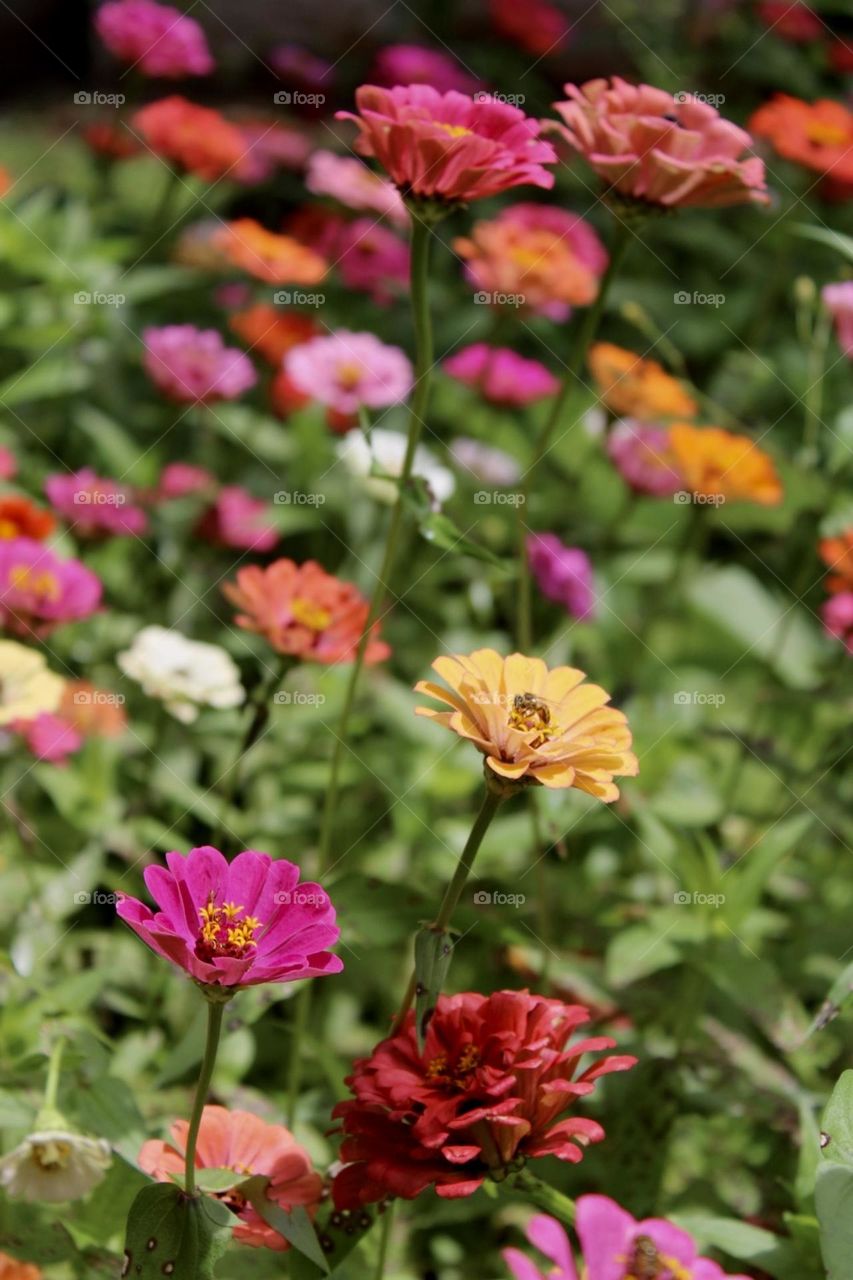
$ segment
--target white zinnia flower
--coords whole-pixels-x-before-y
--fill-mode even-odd
[[[30,1134],[18,1147],[0,1159],[0,1185],[11,1198],[35,1202],[63,1202],[83,1198],[102,1180],[111,1162],[110,1146],[105,1140],[93,1138],[60,1129],[49,1129]]]
[[[238,668],[228,653],[217,645],[191,640],[180,633],[160,626],[153,625],[144,628],[136,635],[129,650],[118,655],[117,662],[123,672],[139,682],[146,693],[162,700],[171,714],[184,723],[196,720],[200,706],[209,706],[219,709],[237,706],[244,702],[245,692],[240,682]]]
[[[0,726],[18,719],[26,720],[34,718],[42,713],[55,711],[59,704],[65,683],[64,679],[48,669],[44,657],[39,651],[10,640],[0,640]]]
[[[450,451],[455,460],[478,480],[483,483],[506,487],[516,484],[521,479],[521,468],[517,460],[504,451],[484,444],[472,438],[459,436],[450,446]]]
[[[381,476],[399,477],[402,471],[407,445],[406,436],[399,432],[378,428],[371,430],[369,443],[360,429],[351,429],[337,445],[338,455],[353,475],[364,479],[366,488],[378,500],[389,503],[395,500],[398,486]],[[455,477],[450,470],[438,463],[433,453],[423,446],[418,446],[415,452],[412,475],[423,478],[429,489],[433,510],[439,511],[444,502],[452,496],[455,488]]]

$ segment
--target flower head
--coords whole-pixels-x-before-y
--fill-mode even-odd
[[[455,57],[440,50],[413,44],[395,44],[382,47],[377,54],[372,67],[371,79],[378,84],[387,86],[419,84],[431,86],[440,93],[454,90],[467,94],[478,90],[479,81],[464,68]]]
[[[360,132],[355,145],[360,154],[376,158],[403,195],[456,203],[495,195],[524,183],[550,189],[555,176],[543,167],[557,160],[553,147],[539,138],[539,124],[513,105],[485,96],[472,98],[452,90],[443,94],[428,85],[416,84],[387,89],[367,84],[356,90],[356,114],[341,112],[339,118],[355,120]]]
[[[257,279],[273,284],[287,284],[310,286],[320,282],[326,274],[328,267],[326,262],[320,255],[290,236],[269,231],[252,218],[241,218],[227,224],[215,237],[215,243],[230,263]]]
[[[241,705],[245,697],[236,665],[228,653],[219,646],[189,639],[180,633],[167,628],[154,625],[142,628],[135,636],[130,648],[117,656],[117,663],[123,672],[140,683],[145,693],[164,702],[167,710],[184,724],[194,722],[202,706],[223,709]]]
[[[40,541],[48,537],[56,527],[55,517],[49,512],[39,508],[26,497],[17,495],[0,496],[0,540],[21,537],[25,537]]]
[[[853,526],[849,526],[836,536],[822,539],[819,545],[819,553],[824,562],[832,572],[826,579],[826,587],[830,592],[853,591]]]
[[[60,560],[47,546],[28,538],[16,538],[0,542],[0,624],[19,634],[47,635],[61,623],[74,621],[90,616],[100,605],[102,590],[100,579],[78,560]]]
[[[750,134],[720,117],[716,108],[693,95],[674,95],[649,85],[631,85],[615,75],[612,80],[596,79],[582,85],[566,84],[568,99],[554,105],[563,123],[554,127],[585,159],[610,189],[625,197],[666,208],[727,206],[749,201],[767,203],[763,161],[754,155],[744,159],[743,152],[752,145]]]
[[[369,605],[354,586],[328,574],[317,562],[309,561],[299,565],[288,559],[278,559],[266,567],[251,565],[238,570],[236,582],[223,585],[224,594],[239,611],[236,617],[238,625],[263,636],[276,652],[328,665],[353,659],[368,618]],[[378,637],[379,623],[373,625],[366,652],[366,662],[373,663],[386,658],[391,650]]]
[[[769,140],[777,153],[787,159],[842,182],[853,182],[853,113],[843,103],[824,99],[811,104],[786,94],[779,93],[757,110],[750,119],[749,126],[754,133]]]
[[[696,414],[698,406],[677,380],[668,374],[659,363],[612,344],[601,342],[595,344],[589,349],[587,361],[604,403],[612,412],[641,420],[655,422],[668,417],[689,418]]]
[[[483,483],[496,486],[507,487],[517,484],[521,476],[521,468],[516,459],[504,451],[484,444],[478,440],[468,437],[457,437],[450,446],[450,453],[455,461],[475,478]]]
[[[406,437],[403,433],[378,427],[371,430],[369,442],[358,428],[347,432],[337,446],[338,456],[352,474],[362,480],[367,491],[376,499],[390,504],[394,502],[398,491],[397,481],[402,473],[407,447]],[[418,445],[415,451],[411,474],[425,483],[431,507],[437,511],[452,495],[455,489],[455,478],[452,472],[438,462],[434,454],[424,446]]]
[[[20,1261],[7,1254],[0,1252],[0,1280],[43,1280],[43,1274],[40,1268],[34,1265]]]
[[[83,736],[75,727],[59,715],[50,713],[41,713],[33,719],[23,722],[16,722],[12,727],[22,738],[32,756],[38,760],[62,765],[66,763],[69,756],[79,751],[83,744]]]
[[[413,371],[409,359],[399,347],[387,345],[370,332],[355,333],[341,329],[329,335],[316,337],[290,351],[285,358],[284,368],[295,387],[341,413],[356,413],[361,407],[382,408],[405,400],[413,385]]]
[[[241,179],[247,143],[239,128],[224,118],[218,111],[197,105],[178,95],[173,95],[146,105],[134,114],[132,124],[151,149],[165,160],[209,182],[214,182],[227,176],[233,180]]]
[[[772,30],[775,35],[796,43],[808,43],[821,39],[826,29],[824,24],[808,3],[798,0],[760,0],[758,7],[758,15],[762,22]]]
[[[336,942],[339,935],[332,903],[320,885],[299,882],[299,868],[291,862],[252,850],[242,851],[231,863],[216,849],[205,845],[184,855],[175,851],[166,854],[167,869],[157,865],[146,867],[144,881],[159,910],[155,912],[136,898],[121,896],[116,912],[155,953],[182,968],[199,984],[230,988],[270,982],[288,982],[340,972],[343,963],[326,948]]]
[[[634,776],[638,771],[637,759],[631,752],[631,734],[624,713],[608,706],[609,696],[600,686],[585,684],[583,671],[563,666],[549,670],[542,660],[517,654],[504,658],[492,649],[480,649],[467,656],[439,657],[431,665],[451,690],[429,681],[418,682],[416,689],[453,708],[448,712],[418,706],[416,714],[427,716],[470,741],[485,755],[488,768],[499,777],[512,781],[524,779],[553,788],[575,787],[609,803],[619,796],[614,776]]]
[[[588,556],[582,549],[565,546],[555,534],[531,534],[527,541],[528,557],[533,575],[543,595],[562,606],[570,616],[583,620],[592,616],[595,606],[592,566]]]
[[[822,289],[821,294],[824,303],[835,321],[837,341],[847,357],[853,360],[853,281],[845,281],[839,283],[829,284]]]
[[[169,501],[182,498],[188,495],[213,490],[218,485],[215,476],[206,469],[193,464],[181,463],[171,463],[163,468],[155,491],[152,496],[154,501]]]
[[[658,497],[670,496],[682,488],[683,481],[670,442],[670,436],[667,428],[632,419],[623,419],[615,424],[607,439],[607,452],[625,481],[636,492]]]
[[[296,312],[285,312],[273,305],[258,303],[246,309],[232,314],[229,319],[229,327],[252,350],[256,351],[273,366],[277,367],[290,349],[307,341],[319,332],[318,325],[310,316]]]
[[[339,233],[337,247],[337,265],[342,282],[347,288],[365,292],[379,305],[386,305],[406,293],[410,271],[410,253],[408,244],[393,231],[377,223],[374,219],[364,217],[344,224]]]
[[[319,1201],[323,1185],[321,1176],[313,1170],[309,1155],[284,1126],[267,1123],[249,1112],[210,1105],[204,1107],[199,1130],[195,1161],[196,1168],[230,1169],[244,1179],[258,1174],[268,1177],[267,1197],[288,1213],[298,1204],[312,1211]],[[145,1141],[139,1154],[139,1167],[158,1181],[168,1182],[185,1174],[188,1121],[178,1119],[170,1128],[172,1144],[157,1139]],[[282,1251],[289,1248],[287,1241],[263,1220],[236,1187],[214,1195],[240,1219],[233,1229],[233,1240],[246,1245]]]
[[[549,1155],[571,1163],[581,1161],[584,1147],[605,1137],[602,1127],[590,1119],[566,1115],[576,1099],[592,1092],[597,1077],[635,1065],[633,1056],[607,1056],[580,1070],[582,1056],[615,1047],[611,1038],[599,1037],[566,1044],[575,1029],[589,1020],[588,1009],[520,991],[440,996],[419,1050],[412,1010],[401,1030],[378,1045],[369,1059],[357,1061],[347,1082],[355,1098],[337,1105],[333,1114],[341,1119],[344,1135],[340,1158],[348,1165],[334,1180],[333,1195],[338,1208],[350,1208],[391,1195],[411,1199],[433,1184],[441,1197],[472,1195],[489,1174],[504,1171],[518,1159]]]
[[[132,490],[111,479],[100,477],[90,468],[83,468],[78,473],[50,475],[45,482],[45,492],[54,509],[72,525],[77,533],[93,536],[102,535],[119,535],[128,536],[141,534],[147,528],[147,518],[140,506],[134,505]]]
[[[14,477],[17,471],[17,463],[15,458],[11,451],[4,446],[0,446],[0,480],[8,480]]]
[[[234,400],[255,384],[257,376],[250,360],[241,350],[226,347],[220,334],[215,329],[201,330],[190,324],[146,328],[142,333],[145,346],[144,362],[146,371],[160,391],[169,398],[180,403],[211,403],[221,400]]]
[[[277,545],[280,536],[278,530],[269,520],[269,508],[266,502],[256,498],[241,486],[231,485],[221,487],[212,504],[203,515],[196,529],[201,537],[222,546],[243,548],[260,552],[270,551]]]
[[[764,505],[776,505],[782,501],[783,490],[772,459],[748,437],[732,433],[718,427],[700,427],[686,423],[676,423],[670,428],[669,436],[672,452],[686,489],[695,494],[720,497],[732,501],[751,501]]]
[[[308,162],[305,181],[307,189],[314,194],[332,197],[350,209],[378,213],[386,216],[399,225],[408,226],[409,215],[397,190],[391,182],[372,171],[362,160],[325,150],[313,152]]]
[[[0,1158],[0,1184],[10,1198],[33,1202],[59,1203],[84,1198],[103,1179],[112,1159],[109,1144],[105,1141],[62,1129],[44,1129],[30,1134],[11,1152]]]
[[[61,677],[48,669],[43,654],[39,651],[13,641],[0,639],[0,726],[5,726],[15,721],[31,719],[41,714],[55,711],[61,702],[65,682]]]
[[[489,11],[492,22],[498,34],[518,45],[522,49],[539,57],[543,57],[562,46],[570,31],[568,20],[558,8],[546,0],[527,0],[522,7],[513,0],[489,0]]]
[[[821,605],[821,615],[824,627],[828,635],[841,641],[849,653],[853,654],[853,590],[845,590],[833,595]]]
[[[203,30],[195,20],[178,9],[149,0],[110,0],[97,10],[94,21],[97,32],[106,46],[116,57],[149,76],[178,79],[188,76],[206,75],[213,71],[214,65]]]
[[[446,373],[464,383],[478,389],[486,400],[503,407],[521,407],[552,395],[559,389],[559,380],[539,361],[525,358],[509,348],[491,347],[485,343],[477,343],[462,349],[444,362],[443,367]]]

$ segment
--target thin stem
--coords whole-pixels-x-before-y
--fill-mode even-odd
[[[615,224],[608,266],[600,285],[597,297],[584,315],[562,383],[536,441],[531,461],[522,479],[519,490],[520,500],[516,506],[518,573],[517,640],[521,652],[528,652],[532,644],[531,599],[531,584],[526,545],[526,527],[523,513],[527,505],[536,471],[550,445],[551,439],[574,389],[584,363],[587,351],[597,332],[611,286],[626,253],[630,237],[629,229],[620,221]]]
[[[214,1069],[220,1038],[226,1002],[207,1000],[208,1016],[206,1041],[187,1136],[185,1163],[185,1191],[188,1196],[195,1194],[195,1160],[198,1135],[204,1106]]]
[[[522,1169],[509,1184],[511,1188],[520,1192],[535,1205],[567,1225],[573,1226],[576,1218],[576,1205],[570,1198],[545,1183],[526,1169]]]
[[[224,777],[228,779],[223,791],[218,827],[217,845],[224,841],[228,829],[227,814],[234,802],[238,791],[246,758],[259,739],[269,719],[270,701],[274,692],[282,680],[289,664],[289,659],[284,659],[278,664],[270,677],[260,682],[253,697],[247,704],[252,713],[249,719],[235,759]]]
[[[373,1280],[383,1280],[386,1264],[393,1222],[394,1202],[392,1201],[387,1206],[382,1216],[379,1244],[379,1254]]]
[[[56,1041],[50,1055],[43,1105],[42,1110],[56,1110],[56,1106],[61,1073],[61,1064],[66,1042],[64,1036],[60,1036]]]

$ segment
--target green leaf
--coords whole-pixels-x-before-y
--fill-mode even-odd
[[[176,1280],[214,1280],[214,1265],[224,1252],[230,1239],[230,1226],[234,1219],[222,1203],[205,1196],[187,1196],[181,1189],[170,1184],[146,1186],[133,1201],[128,1220],[123,1275],[151,1280],[167,1275]]]
[[[45,1220],[41,1210],[32,1205],[17,1201],[13,1203],[5,1201],[0,1212],[0,1250],[22,1261],[46,1265],[57,1263],[73,1257],[77,1251],[73,1240],[62,1224],[55,1220]]]
[[[468,538],[449,517],[441,513],[431,512],[421,517],[419,524],[420,531],[425,540],[447,551],[455,551],[487,563],[508,577],[516,571],[513,566],[502,560],[488,549]]]
[[[807,1033],[807,1038],[815,1032],[824,1028],[836,1017],[844,1003],[853,991],[853,962],[851,962],[835,980],[813,1021]]]
[[[822,1151],[826,1160],[833,1163],[846,1165],[853,1168],[853,1069],[843,1071],[835,1086],[822,1118]]]
[[[296,1250],[318,1266],[325,1274],[329,1274],[329,1267],[309,1215],[303,1206],[296,1206],[289,1212],[267,1197],[266,1191],[270,1181],[266,1176],[258,1175],[240,1184],[240,1190],[261,1218],[288,1241]]]
[[[846,1165],[827,1162],[819,1168],[815,1192],[816,1207],[820,1230],[821,1251],[827,1272],[827,1280],[847,1280],[850,1275],[850,1260],[853,1255],[853,1169]]]
[[[428,1024],[445,983],[453,952],[453,944],[448,931],[426,926],[418,931],[415,938],[416,1029],[419,1046],[422,1048]]]
[[[794,234],[826,245],[842,256],[853,262],[853,237],[848,236],[829,228],[813,226],[808,224],[793,224],[790,229]]]

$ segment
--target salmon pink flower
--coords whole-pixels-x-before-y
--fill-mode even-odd
[[[221,400],[234,400],[255,384],[257,376],[251,362],[243,352],[235,348],[227,348],[220,334],[215,329],[201,330],[190,324],[146,328],[142,333],[145,346],[144,362],[146,371],[159,390],[170,399],[180,403],[211,403]]]
[[[365,84],[356,91],[356,114],[340,112],[337,118],[354,120],[361,130],[354,146],[362,155],[375,157],[404,196],[455,204],[495,195],[525,183],[548,189],[554,185],[554,175],[543,167],[557,161],[553,146],[539,137],[540,125],[511,104],[483,95],[472,98],[452,90],[443,94],[428,85],[418,84],[387,89]]]
[[[569,615],[580,620],[588,619],[594,612],[595,602],[591,561],[582,549],[565,546],[554,533],[531,534],[527,541],[528,556],[532,573],[543,595],[562,606]]]
[[[505,407],[521,407],[555,394],[559,387],[559,381],[541,362],[523,357],[509,348],[490,347],[487,343],[477,343],[463,349],[445,361],[443,367],[446,373],[467,385],[478,389],[487,401]]]
[[[853,360],[853,280],[826,285],[821,292],[822,300],[834,319],[838,343],[847,357]]]
[[[267,1197],[288,1213],[298,1204],[312,1213],[319,1201],[323,1185],[322,1178],[313,1170],[310,1157],[284,1126],[267,1123],[249,1112],[208,1105],[203,1109],[195,1157],[195,1168],[232,1170],[242,1180],[259,1174],[268,1178]],[[186,1150],[189,1124],[179,1119],[170,1128],[172,1144],[159,1140],[147,1140],[139,1153],[139,1167],[160,1182],[171,1182],[176,1176],[182,1180],[185,1172]],[[290,1247],[286,1240],[266,1223],[236,1187],[213,1195],[228,1207],[240,1220],[233,1230],[233,1240],[246,1245],[282,1251]]]
[[[683,480],[677,465],[666,428],[631,419],[625,419],[615,424],[607,439],[607,452],[626,483],[636,492],[658,497],[670,496],[683,487]]]
[[[845,590],[831,596],[821,607],[821,615],[824,627],[828,635],[843,642],[848,652],[853,654],[853,591]]]
[[[567,1044],[573,1032],[590,1019],[588,1009],[520,991],[440,996],[426,1032],[422,1051],[418,1046],[414,1013],[410,1011],[401,1030],[379,1044],[368,1059],[358,1060],[347,1082],[355,1098],[338,1104],[333,1114],[342,1120],[344,1136],[340,1155],[346,1166],[333,1181],[333,1196],[338,1209],[349,1209],[390,1196],[412,1199],[432,1185],[442,1198],[472,1195],[490,1174],[501,1174],[519,1160],[549,1155],[574,1164],[581,1161],[584,1147],[605,1137],[602,1127],[591,1119],[567,1115],[577,1099],[591,1093],[599,1076],[633,1067],[635,1057],[608,1055],[581,1069],[582,1057],[615,1047],[610,1037],[597,1037]]]
[[[288,559],[278,559],[265,568],[253,565],[238,570],[236,583],[225,583],[223,593],[239,610],[236,619],[239,626],[262,635],[275,651],[305,660],[331,664],[353,659],[368,617],[369,605],[354,586],[327,573],[313,560],[299,565]],[[373,664],[387,657],[391,650],[378,637],[378,623],[372,627],[365,660]]]
[[[243,548],[261,552],[271,551],[280,539],[279,530],[269,522],[269,508],[267,503],[254,497],[242,487],[234,485],[221,488],[212,505],[203,515],[197,527],[198,536],[221,546]]]
[[[215,182],[227,176],[234,180],[241,179],[246,149],[246,142],[239,128],[228,121],[216,110],[196,105],[177,94],[148,104],[136,112],[132,120],[134,127],[153,151],[171,164],[188,171],[209,182]]]
[[[480,86],[479,80],[465,69],[456,58],[440,50],[413,44],[397,44],[384,47],[377,53],[370,78],[378,84],[387,86],[419,84],[431,86],[440,93],[455,90],[465,94],[474,93]]]
[[[339,934],[331,901],[320,885],[299,882],[299,869],[294,863],[252,850],[242,851],[230,864],[219,850],[205,845],[184,855],[175,851],[166,854],[167,869],[155,864],[144,871],[145,883],[159,910],[154,912],[138,899],[122,895],[116,906],[117,913],[155,953],[181,967],[200,985],[233,988],[269,982],[283,983],[340,972],[343,967],[339,958],[324,948],[336,943]]]
[[[777,153],[783,157],[825,175],[838,183],[853,183],[853,113],[841,102],[823,99],[810,103],[780,92],[757,110],[750,119],[749,127],[757,135],[768,139]]]
[[[0,540],[21,537],[27,537],[37,541],[42,541],[52,533],[56,526],[55,517],[49,512],[39,508],[27,498],[19,495],[0,496]]]
[[[320,336],[292,349],[285,358],[284,369],[294,386],[314,399],[344,414],[355,414],[361,407],[382,408],[406,400],[413,383],[413,371],[409,359],[400,348],[386,344],[369,332],[355,333],[341,329],[327,336]]]
[[[728,206],[746,202],[767,203],[763,162],[756,155],[744,158],[743,154],[752,144],[750,134],[722,118],[714,106],[690,95],[674,95],[649,85],[634,86],[615,76],[612,80],[596,79],[581,85],[565,84],[568,99],[554,105],[563,122],[553,127],[588,162],[610,190],[630,199],[667,208]]]
[[[107,535],[138,536],[147,528],[147,518],[141,507],[133,504],[133,495],[130,489],[111,479],[100,477],[90,468],[84,468],[77,473],[50,475],[45,482],[45,492],[55,510],[69,522],[77,533],[87,536]]]
[[[145,75],[175,79],[210,74],[215,66],[202,28],[195,20],[178,9],[149,0],[110,0],[97,10],[94,21],[97,33],[111,53]]]
[[[344,156],[325,150],[318,150],[312,154],[308,162],[305,181],[307,189],[314,194],[332,197],[352,210],[373,212],[386,216],[400,226],[408,226],[409,215],[397,190],[391,182],[375,173],[360,159]]]
[[[100,579],[77,560],[61,560],[47,547],[29,538],[16,538],[0,542],[0,624],[17,634],[44,637],[62,623],[75,621],[89,616],[97,610],[101,600],[102,589]]]

